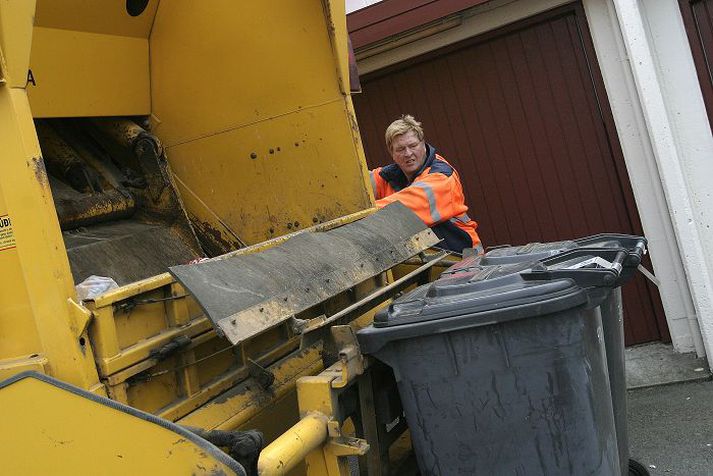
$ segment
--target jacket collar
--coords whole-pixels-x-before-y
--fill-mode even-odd
[[[391,186],[396,192],[410,185],[414,181],[409,181],[406,176],[397,164],[393,163],[382,168],[380,174]],[[433,164],[436,154],[436,148],[427,143],[426,144],[426,158],[420,169],[414,174],[414,179],[419,176],[429,167]]]

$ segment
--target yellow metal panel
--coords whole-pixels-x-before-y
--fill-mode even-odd
[[[292,354],[268,368],[275,376],[275,381],[269,390],[264,390],[251,380],[241,383],[219,398],[214,400],[181,419],[179,423],[183,425],[192,426],[209,429],[222,429],[229,430],[241,427],[247,422],[259,415],[272,415],[267,419],[274,425],[281,428],[279,434],[297,421],[271,413],[274,402],[287,397],[294,398],[296,380],[303,376],[315,374],[323,368],[320,349],[314,347]]]
[[[26,353],[44,354],[50,361],[52,375],[87,389],[98,382],[90,344],[84,336],[75,335],[71,327],[74,322],[69,311],[76,312],[68,300],[76,294],[60,230],[25,91],[0,85],[0,141],[3,156],[0,186],[4,209],[0,213],[11,218],[14,247],[0,252],[6,254],[3,259],[11,272],[0,275],[0,287],[4,297],[9,297],[0,310],[0,321],[4,330],[14,326],[23,327],[24,336],[11,335],[23,342],[11,345],[25,349],[39,342],[42,347]],[[35,331],[30,330],[30,322],[34,325]]]
[[[108,401],[85,392],[80,394],[74,389],[62,388],[59,383],[51,383],[32,378],[25,378],[0,388],[0,406],[3,410],[3,430],[0,434],[0,457],[3,462],[3,472],[7,474],[34,474],[73,475],[79,473],[111,475],[152,474],[182,475],[235,474],[238,469],[234,462],[214,446],[168,423],[138,412],[110,407]],[[33,401],[30,409],[27,401]]]
[[[8,378],[21,372],[28,371],[33,371],[41,373],[46,373],[47,361],[46,357],[35,354],[25,357],[25,358],[0,360],[0,381]]]
[[[201,381],[199,391],[162,409],[159,416],[173,421],[186,415],[218,395],[232,388],[250,376],[250,367],[244,363],[240,368],[235,369],[235,361],[233,361],[232,369],[208,381]],[[300,344],[293,339],[276,347],[271,351],[260,356],[256,355],[250,357],[259,365],[266,366],[291,352]],[[222,352],[211,359],[200,363],[194,367],[201,378],[205,377],[206,373],[216,369],[208,370],[203,365],[220,359],[221,363],[225,361],[226,356],[231,356],[231,352]],[[278,412],[274,414],[283,415],[281,410],[275,409],[276,400],[270,406],[270,412]]]
[[[149,0],[146,8],[140,15],[133,17],[127,13],[125,0],[38,0],[35,16],[35,24],[39,26],[108,34],[112,35],[148,38],[159,0]]]
[[[0,192],[0,219],[7,219],[11,220],[11,225],[3,228],[2,234],[6,237],[0,247],[0,267],[3,271],[2,276],[9,277],[0,280],[0,300],[3,304],[0,308],[0,334],[2,341],[0,348],[0,359],[30,354],[40,351],[41,346],[34,321],[26,316],[30,299],[22,275],[22,267],[15,245],[11,241],[15,241],[14,222],[13,217],[8,212],[8,208],[4,199],[4,194]]]
[[[113,320],[113,307],[103,307],[98,309],[91,308],[94,317],[89,327],[89,334],[100,369],[106,376],[109,372],[104,368],[106,364],[102,367],[101,363],[110,360],[119,354],[121,350],[118,343],[118,338]]]
[[[349,95],[350,87],[348,49],[348,33],[346,21],[346,2],[342,0],[324,0],[326,9],[327,19],[330,25],[329,31],[332,44],[334,59],[337,65],[341,91]]]
[[[11,0],[0,2],[0,61],[4,60],[4,64],[0,64],[0,79],[4,79],[9,87],[23,88],[27,80],[32,31],[32,23],[35,10],[35,0]]]
[[[92,341],[97,341],[97,362],[103,375],[108,375],[127,367],[147,358],[152,350],[166,344],[176,337],[184,335],[191,337],[212,329],[212,325],[207,318],[193,320],[188,326],[163,332],[150,339],[141,339],[133,345],[123,349],[111,345],[111,331],[108,327],[112,325],[110,321],[102,331],[91,328]],[[115,354],[111,354],[112,351],[119,351]]]
[[[188,212],[201,229],[219,235],[226,244],[258,242],[370,207],[372,202],[364,157],[350,99],[340,88],[342,64],[346,59],[346,31],[342,5],[313,0],[274,0],[258,2],[213,1],[210,8],[189,0],[161,2],[150,38],[153,130],[162,139]]]
[[[318,0],[283,0],[255,1],[212,0],[209,5],[191,0],[172,0],[160,4],[151,36],[151,69],[153,93],[153,113],[160,121],[155,130],[167,146],[190,141],[337,99],[340,94],[322,3]]]
[[[172,371],[163,374],[162,371],[171,369],[176,367],[177,363],[177,358],[170,358],[151,368],[152,373],[160,374],[147,380],[140,385],[131,385],[126,388],[127,396],[127,403],[131,406],[147,412],[153,413],[175,401],[177,397],[177,392],[180,387],[176,377],[176,373]]]
[[[204,334],[211,337],[195,347],[194,352],[195,359],[198,363],[194,364],[193,368],[197,370],[197,384],[200,386],[208,385],[218,377],[236,367],[236,362],[239,362],[239,348],[234,348],[230,342],[223,338],[217,336],[214,332]],[[272,341],[274,345],[278,341]]]
[[[346,121],[337,120],[346,117],[344,101],[337,100],[332,102],[299,111],[289,115],[235,129],[228,132],[168,148],[168,156],[174,172],[179,178],[179,190],[184,197],[188,195],[184,190],[186,186],[247,243],[252,244],[363,209],[371,206],[364,175],[365,168],[359,159],[352,137],[355,132]],[[188,209],[190,213],[205,222],[214,221],[213,215],[204,208]]]
[[[309,411],[315,411],[332,416],[338,394],[331,388],[330,382],[341,375],[330,367],[318,375],[302,377],[297,383],[298,403],[301,415],[303,416]]]
[[[176,298],[166,302],[165,309],[167,322],[171,326],[178,326],[186,324],[191,320],[191,311],[199,309],[198,305],[194,301],[194,307],[189,303],[189,299],[185,290],[179,283],[173,283],[170,287],[170,296]],[[194,316],[199,316],[202,311],[198,311]],[[185,296],[182,298],[178,298],[181,296]]]
[[[297,397],[296,388],[292,387],[291,390],[278,398],[273,399],[269,406],[241,424],[239,428],[243,430],[258,429],[262,432],[266,442],[270,442],[284,433],[284,431],[300,419],[297,403]]]
[[[123,349],[127,348],[146,338],[157,335],[167,329],[166,315],[164,302],[159,301],[150,303],[135,305],[129,302],[129,306],[124,310],[114,312],[113,319],[116,329],[118,339],[119,347]],[[142,299],[163,298],[163,293],[150,293],[140,298]]]
[[[36,84],[27,87],[34,117],[60,117],[141,115],[150,113],[150,92],[148,39],[42,27],[35,27],[30,64]]]
[[[168,272],[163,274],[148,278],[128,284],[107,292],[97,297],[94,301],[94,306],[97,308],[114,304],[116,302],[142,294],[156,289],[160,287],[172,284],[174,281],[172,277]]]

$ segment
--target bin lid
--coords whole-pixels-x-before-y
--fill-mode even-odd
[[[450,268],[437,280],[396,299],[388,308],[376,314],[373,324],[357,333],[364,352],[374,353],[390,341],[495,324],[518,319],[537,317],[568,310],[601,299],[608,291],[629,279],[626,270],[635,269],[645,251],[646,240],[642,237],[608,234],[589,237],[571,241],[529,245],[494,250],[482,257],[470,259]]]
[[[581,248],[594,249],[631,249],[643,239],[639,236],[611,233],[603,233],[576,239],[543,243],[539,242],[533,242],[518,246],[505,246],[492,249],[483,255],[467,257],[441,274],[448,275],[481,266],[490,266],[521,263],[532,263],[552,257],[567,251]]]
[[[534,242],[520,246],[507,246],[493,249],[482,255],[468,257],[455,264],[441,274],[444,276],[474,269],[480,266],[493,266],[523,263],[533,263],[578,247],[575,241],[570,240],[547,243]]]
[[[376,314],[373,325],[361,330],[358,334],[362,350],[367,353],[374,353],[390,341],[494,324],[519,319],[539,316],[574,308],[587,303],[587,293],[570,278],[533,280],[524,278],[522,273],[530,270],[529,262],[512,265],[492,266],[478,266],[467,271],[452,274],[420,287],[396,300],[386,309]]]
[[[454,273],[423,286],[397,299],[385,310],[375,315],[374,327],[387,327],[446,318],[467,314],[476,314],[486,321],[492,320],[494,312],[498,314],[498,319],[509,318],[501,311],[511,308],[518,308],[518,314],[522,314],[523,308],[535,307],[543,314],[562,309],[562,298],[567,296],[570,307],[581,304],[585,299],[579,286],[569,279],[545,280],[526,280],[519,273],[531,269],[530,263],[518,263],[513,265],[491,266],[477,266],[465,271]],[[557,309],[552,309],[547,303],[553,303]]]

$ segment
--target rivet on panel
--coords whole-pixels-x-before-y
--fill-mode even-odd
[[[257,154],[254,152],[253,151],[250,155],[251,160],[252,159],[256,159],[257,158]]]

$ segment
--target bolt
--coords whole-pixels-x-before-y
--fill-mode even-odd
[[[252,159],[256,159],[257,158],[257,154],[254,152],[253,151],[250,155],[251,160]]]
[[[297,220],[296,222],[295,220],[294,225],[296,228],[300,226],[300,224]]]
[[[286,225],[288,229],[292,229],[293,226],[292,223],[287,223],[287,225]]]
[[[275,150],[274,152],[274,149],[270,148],[269,151],[270,154],[274,154]]]

